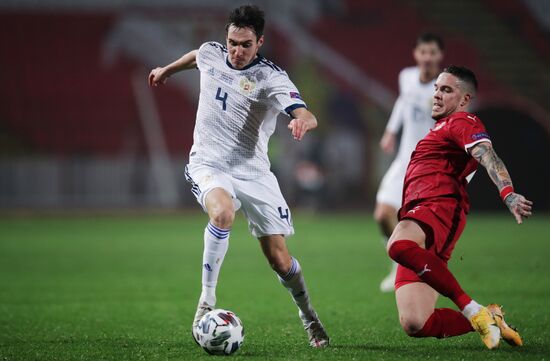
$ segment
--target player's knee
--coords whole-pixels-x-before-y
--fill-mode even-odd
[[[221,207],[217,207],[211,211],[211,221],[215,226],[223,229],[227,229],[231,227],[234,221],[235,213],[233,209],[229,207],[219,206]]]
[[[420,331],[422,330],[426,320],[422,320],[417,317],[411,316],[401,316],[400,319],[400,323],[404,331],[408,336],[413,337],[417,337]]]
[[[402,255],[403,251],[403,250],[400,244],[396,242],[390,242],[392,243],[388,243],[387,249],[388,255],[394,261],[399,263],[400,256]]]
[[[394,232],[390,238],[387,245],[387,251],[390,258],[399,263],[405,254],[409,253],[410,250],[414,249],[419,246],[424,248],[424,239],[420,239],[422,235],[409,231],[407,223],[413,223],[407,221],[399,223]]]

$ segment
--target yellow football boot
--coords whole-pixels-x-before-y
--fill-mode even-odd
[[[471,324],[475,331],[479,333],[483,342],[489,349],[493,349],[499,346],[501,336],[501,332],[499,327],[495,319],[490,311],[486,307],[482,307],[481,310],[470,319]]]
[[[501,306],[495,304],[491,304],[486,307],[492,315],[495,320],[497,325],[501,332],[501,336],[506,342],[512,346],[522,346],[523,342],[518,332],[507,324],[504,319],[504,313]]]

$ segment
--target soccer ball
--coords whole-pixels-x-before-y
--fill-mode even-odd
[[[194,333],[197,343],[208,353],[214,355],[230,355],[240,348],[244,339],[244,329],[241,320],[231,311],[220,309],[215,309],[205,314],[200,321]]]

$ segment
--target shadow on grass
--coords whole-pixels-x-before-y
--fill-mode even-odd
[[[480,352],[486,352],[489,354],[495,354],[517,355],[517,358],[524,354],[531,356],[548,356],[548,350],[541,346],[531,345],[521,347],[513,348],[506,345],[501,345],[497,350],[487,350],[483,345],[465,344],[442,344],[436,345],[417,344],[403,345],[388,345],[358,344],[331,344],[330,348],[341,350],[349,350],[377,352],[395,353],[402,356],[416,356],[428,352],[446,353],[458,355],[459,351],[479,353]]]

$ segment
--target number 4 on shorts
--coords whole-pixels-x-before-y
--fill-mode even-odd
[[[290,214],[289,210],[287,207],[284,211],[284,213],[283,214],[283,209],[282,207],[278,207],[279,214],[281,219],[285,219],[289,225],[291,225]]]

